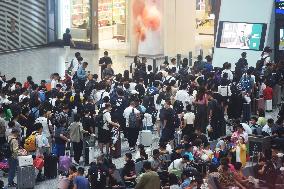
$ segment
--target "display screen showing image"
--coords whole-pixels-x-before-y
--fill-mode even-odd
[[[219,29],[217,41],[217,47],[220,48],[240,49],[251,50],[261,50],[263,49],[266,30],[266,24],[252,23],[242,23],[224,22],[220,22],[219,27]]]

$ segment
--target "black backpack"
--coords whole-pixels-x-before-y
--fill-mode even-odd
[[[2,147],[1,151],[3,152],[5,158],[10,158],[11,157],[13,152],[11,148],[11,143],[13,139],[17,139],[15,138],[13,138],[8,141],[10,142],[5,143]]]
[[[182,102],[178,100],[176,100],[173,105],[173,107],[174,111],[178,114],[181,114],[183,111],[184,107]]]
[[[134,107],[129,115],[129,128],[136,128],[138,123],[138,121],[136,113],[134,111]]]
[[[99,128],[103,128],[103,127],[105,123],[103,119],[103,117],[106,112],[102,112],[104,111],[102,110],[98,112],[98,114],[95,119],[95,126]]]

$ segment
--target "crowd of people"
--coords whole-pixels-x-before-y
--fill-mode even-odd
[[[284,158],[277,164],[279,153],[284,151],[284,108],[281,104],[284,87],[284,62],[274,63],[270,60],[271,49],[266,47],[255,67],[249,67],[245,51],[235,65],[235,71],[231,71],[231,63],[225,62],[222,68],[213,68],[211,56],[207,56],[204,61],[202,55],[198,57],[192,68],[188,67],[188,59],[184,59],[178,64],[175,58],[164,62],[158,69],[147,63],[147,58],[136,56],[129,70],[125,70],[123,74],[115,72],[112,68],[112,61],[107,51],[99,61],[101,72],[100,77],[87,71],[88,64],[78,51],[69,64],[63,77],[56,73],[52,74],[50,83],[43,80],[38,84],[34,82],[32,76],[28,76],[24,83],[18,82],[16,78],[7,79],[4,75],[0,77],[0,127],[1,161],[7,159],[8,163],[8,186],[16,186],[14,179],[18,162],[18,157],[32,154],[34,158],[40,157],[44,159],[49,153],[59,157],[66,156],[66,151],[70,151],[72,162],[65,174],[64,186],[61,182],[60,188],[85,189],[119,188],[154,189],[164,188],[177,189],[210,188],[227,188],[232,187],[251,188],[258,184],[257,179],[263,180],[266,186],[273,188],[278,184],[283,184]],[[254,175],[244,176],[242,171],[247,165],[249,148],[248,142],[251,135],[271,138],[271,148],[265,150],[265,153],[258,153],[258,163]],[[159,137],[159,147],[148,152],[143,145],[143,138],[139,137],[142,130],[156,132]],[[125,156],[126,164],[119,171],[112,162],[112,157],[121,157],[121,138],[127,140],[129,149]],[[82,164],[82,157],[86,159],[86,148],[100,150],[100,156],[91,162],[86,174]],[[279,108],[278,118],[266,118],[265,113]],[[41,167],[37,176],[37,181],[43,181],[46,170]],[[139,162],[143,169],[137,170]],[[137,157],[132,157],[133,152],[137,152]]]

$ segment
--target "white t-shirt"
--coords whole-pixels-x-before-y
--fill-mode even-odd
[[[224,73],[227,73],[228,75],[228,80],[232,81],[233,79],[233,74],[231,70],[226,69],[222,71],[222,77]]]
[[[189,124],[193,124],[195,119],[195,114],[191,112],[186,112],[188,113],[184,114],[184,120],[187,125]]]
[[[56,87],[57,83],[58,85],[58,80],[57,82],[54,78],[51,82],[51,89],[57,88]]]
[[[104,123],[103,128],[105,130],[109,130],[109,124],[111,121],[111,116],[110,112],[109,112],[106,110],[104,110],[103,119]]]
[[[168,172],[169,172],[174,169],[180,170],[184,170],[182,169],[186,166],[184,165],[186,164],[182,163],[183,158],[179,158],[181,159],[177,159],[172,162],[168,168]]]
[[[270,127],[266,124],[262,129],[262,132],[268,133],[271,137],[272,134],[272,131]]]
[[[109,93],[104,90],[99,90],[101,91],[97,91],[95,98],[96,103],[97,102],[101,99],[102,99],[107,96],[109,97]]]
[[[140,111],[133,107],[129,106],[130,107],[127,107],[124,111],[123,115],[126,120],[126,127],[129,127],[129,116],[130,114],[133,110],[134,108],[134,113],[137,114],[141,113],[140,112]]]
[[[186,109],[186,105],[188,104],[192,104],[192,99],[186,90],[178,90],[176,94],[175,99],[182,102],[183,104],[184,110]]]
[[[48,137],[46,138],[50,137],[50,133],[48,123],[47,118],[44,117],[40,117],[36,119],[35,122],[36,123],[41,123],[43,127],[43,131],[42,134],[46,137]]]
[[[249,125],[245,123],[241,123],[246,133],[250,135],[251,133],[252,135],[252,130]]]

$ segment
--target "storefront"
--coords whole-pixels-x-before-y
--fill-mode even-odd
[[[58,0],[58,18],[57,23],[58,35],[58,39],[61,39],[64,32],[65,32],[66,28],[70,28],[72,37],[75,42],[79,46],[75,45],[79,48],[95,49],[99,47],[99,43],[109,39],[111,43],[113,39],[125,41],[126,37],[126,0]]]

